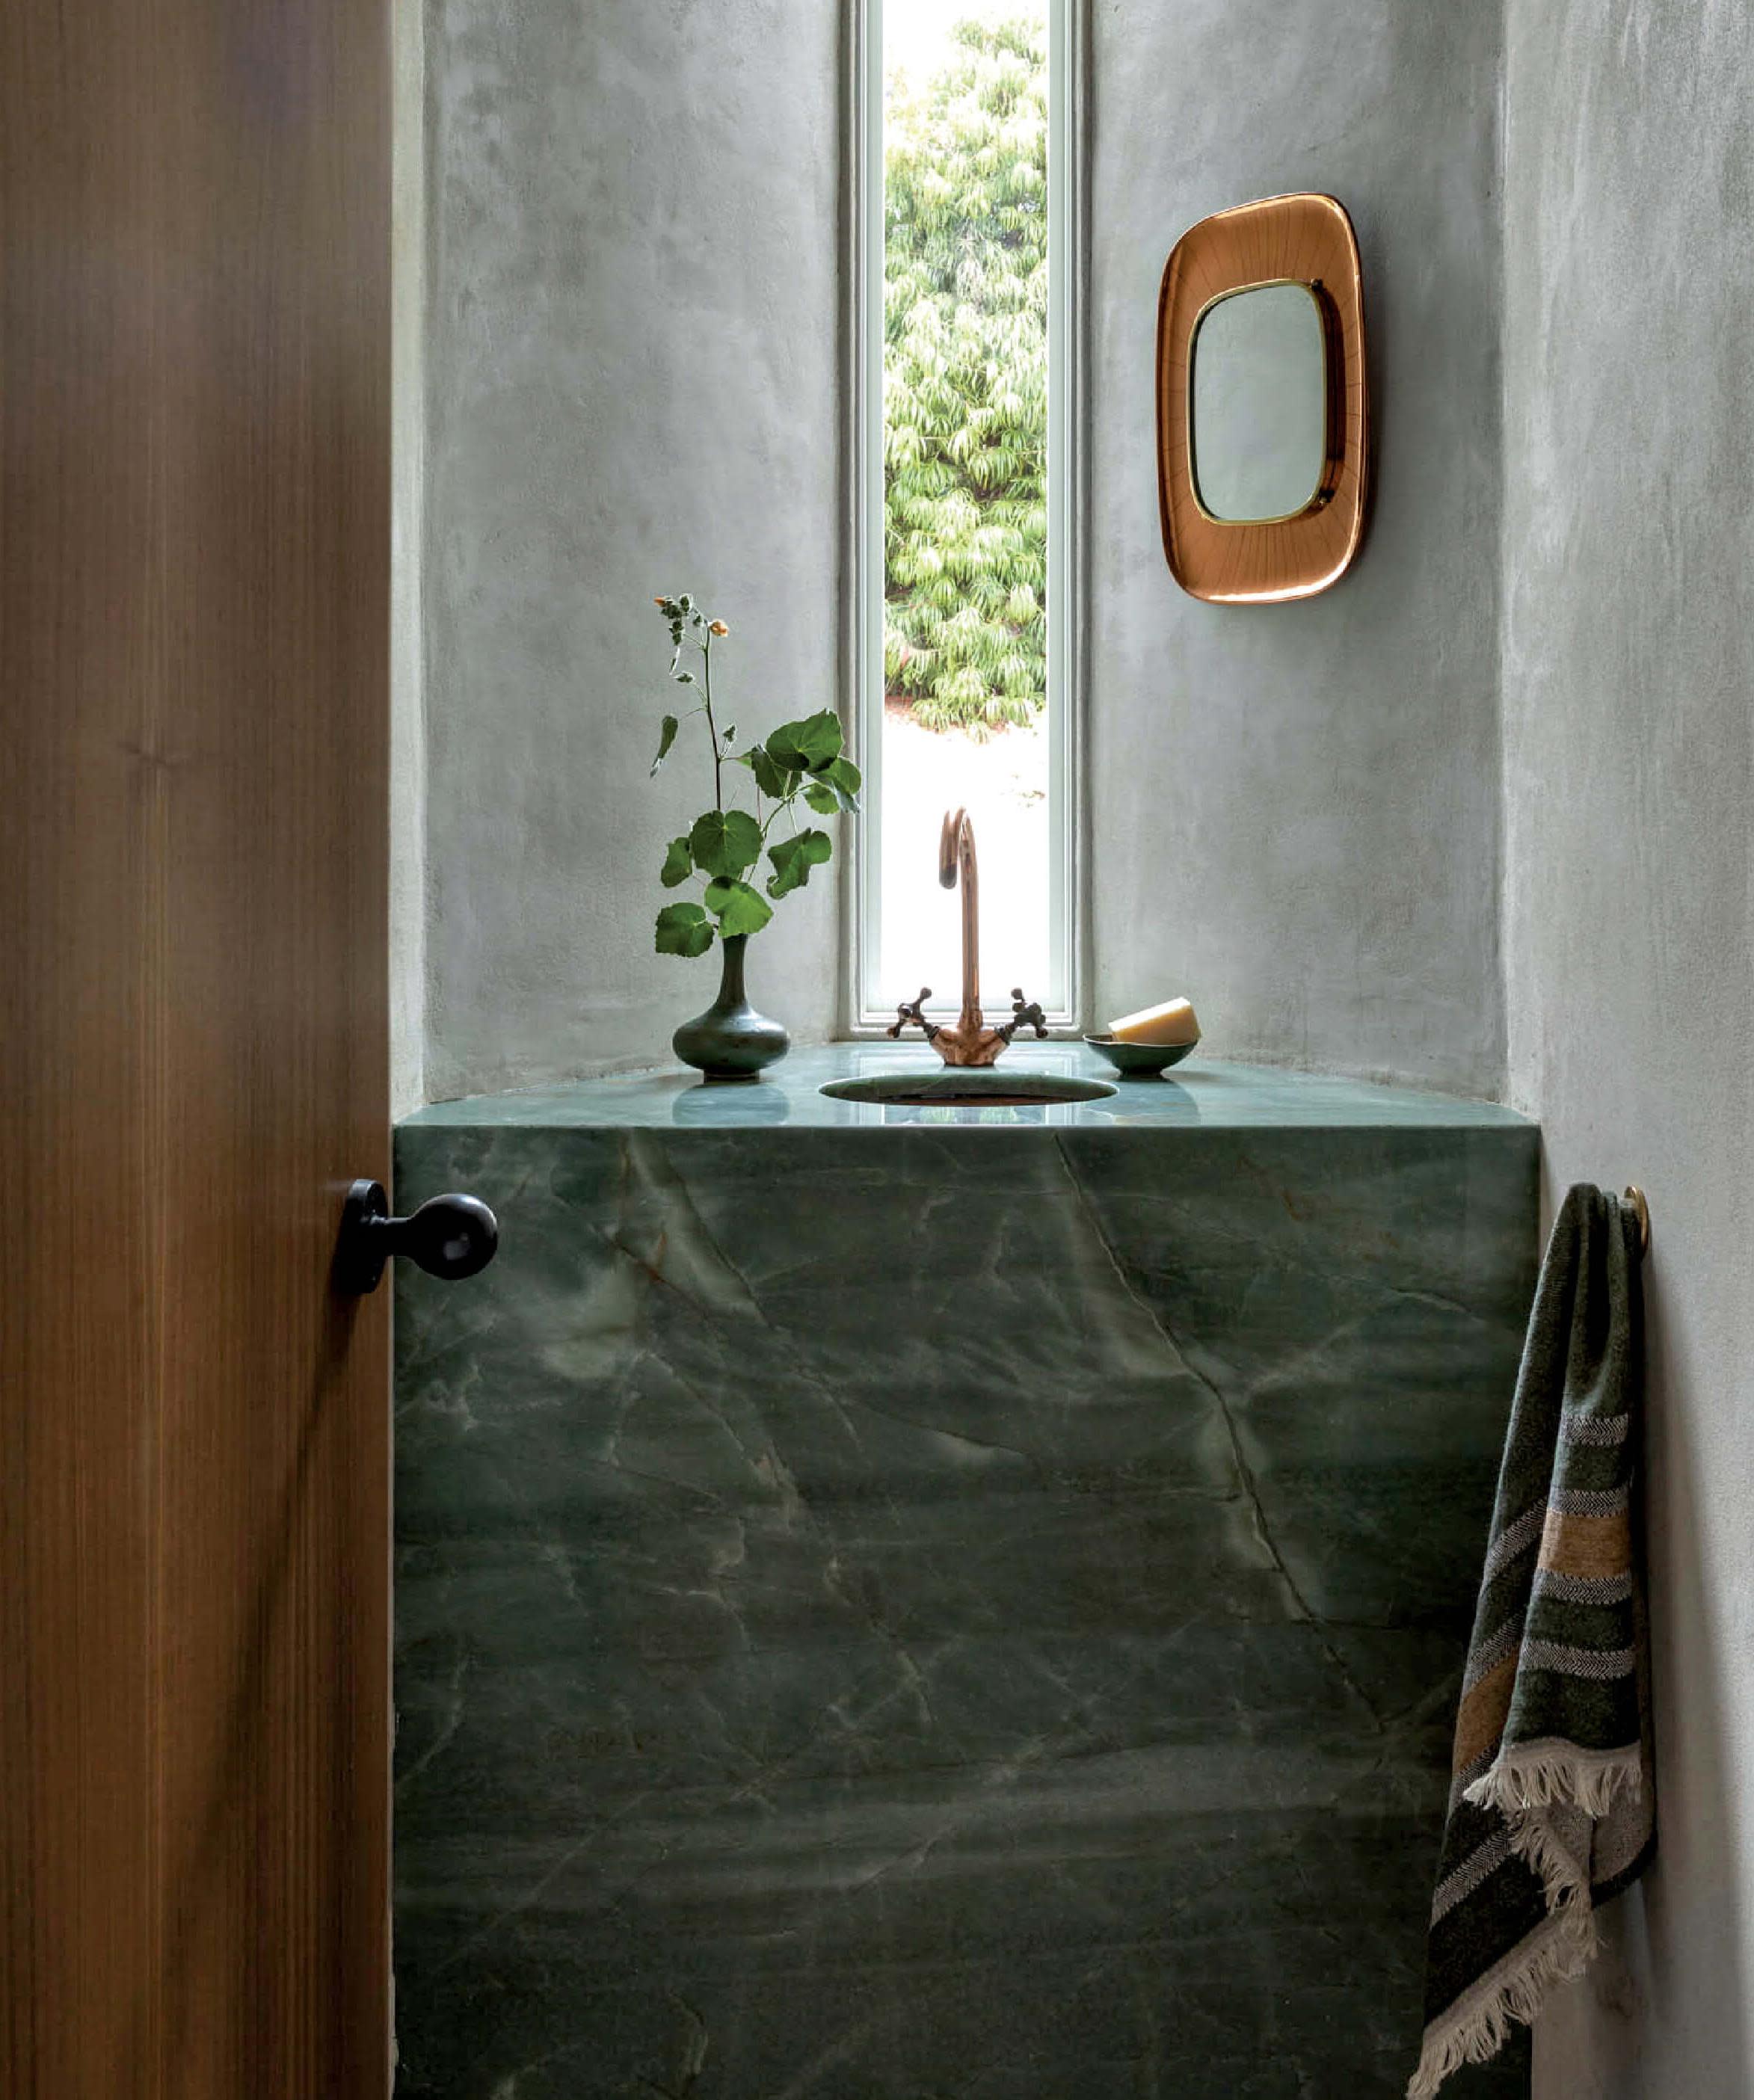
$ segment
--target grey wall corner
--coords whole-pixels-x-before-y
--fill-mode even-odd
[[[1659,1853],[1648,1880],[1610,1912],[1610,1952],[1537,2027],[1535,2093],[1544,2100],[1655,2100],[1754,2093],[1754,1573],[1746,1546],[1754,1489],[1754,1297],[1747,1224],[1754,1152],[1754,46],[1746,6],[1591,7],[1512,0],[1507,11],[1504,770],[1506,972],[1511,1098],[1542,1123],[1551,1194],[1575,1180],[1643,1185],[1653,1209],[1653,1251],[1645,1265],[1648,1380],[1646,1500],[1651,1588]]]

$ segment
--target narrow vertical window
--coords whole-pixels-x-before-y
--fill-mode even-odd
[[[965,805],[974,820],[982,866],[982,951],[988,1008],[1001,1008],[1016,984],[1063,1026],[1076,1020],[1069,516],[1071,227],[1067,188],[1071,99],[1067,0],[866,0],[861,109],[861,748],[868,783],[858,890],[856,1019],[870,1028],[929,984],[931,1008],[953,1012],[958,1002],[958,908],[937,882],[938,832],[946,810]]]

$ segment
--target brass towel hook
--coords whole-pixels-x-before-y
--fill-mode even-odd
[[[1637,1185],[1628,1185],[1624,1192],[1624,1199],[1635,1211],[1638,1222],[1640,1252],[1641,1256],[1648,1254],[1650,1241],[1650,1224],[1649,1206],[1643,1191]]]

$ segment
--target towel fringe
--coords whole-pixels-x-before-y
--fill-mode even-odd
[[[1635,1800],[1642,1794],[1642,1760],[1639,1745],[1608,1752],[1590,1752],[1574,1745],[1551,1740],[1519,1745],[1502,1751],[1488,1771],[1465,1789],[1464,1798],[1478,1807],[1496,1808],[1513,1821],[1527,1811],[1574,1807],[1594,1821],[1602,1820],[1622,1797]]]
[[[1491,1770],[1465,1790],[1467,1800],[1504,1814],[1511,1848],[1540,1877],[1549,1912],[1548,1922],[1519,1946],[1449,2020],[1427,2031],[1418,2069],[1407,2089],[1408,2100],[1434,2100],[1445,2080],[1465,2063],[1487,2062],[1503,2047],[1513,2023],[1531,2025],[1551,1989],[1581,1975],[1598,1952],[1599,1942],[1586,1864],[1577,1859],[1553,1827],[1553,1811],[1577,1810],[1595,1820],[1605,1815],[1623,1793],[1636,1798],[1642,1785],[1640,1749],[1593,1754],[1565,1744],[1525,1745],[1503,1753]]]
[[[1514,2024],[1531,2025],[1551,1989],[1584,1974],[1598,1944],[1593,1910],[1571,1902],[1552,1912],[1545,1926],[1530,1936],[1446,2021],[1427,2029],[1417,2069],[1407,2088],[1407,2100],[1435,2100],[1442,2085],[1466,2064],[1487,2062],[1503,2048]]]

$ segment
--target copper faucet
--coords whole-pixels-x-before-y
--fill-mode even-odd
[[[1013,988],[1013,1019],[1001,1026],[986,1026],[980,1001],[979,960],[979,875],[973,824],[965,808],[958,808],[944,817],[939,846],[939,881],[945,889],[961,889],[962,989],[961,1013],[954,1024],[941,1025],[928,1021],[923,1008],[931,988],[923,986],[916,1000],[899,1005],[897,1020],[886,1032],[896,1039],[910,1021],[919,1023],[927,1040],[947,1064],[955,1066],[987,1066],[994,1063],[1021,1027],[1032,1026],[1039,1039],[1049,1034],[1045,1017],[1039,1002],[1025,1003],[1021,988]]]

